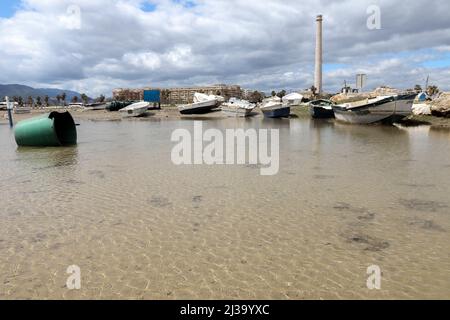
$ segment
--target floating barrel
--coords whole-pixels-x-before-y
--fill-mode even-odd
[[[70,113],[68,112],[61,113],[57,112],[51,112],[51,113],[21,121],[15,126],[15,137],[16,143],[20,146],[33,146],[37,147],[54,146],[68,146],[77,144],[77,136],[76,125]]]

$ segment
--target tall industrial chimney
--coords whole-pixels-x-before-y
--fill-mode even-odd
[[[323,19],[322,15],[318,15],[316,20],[317,24],[316,46],[315,59],[315,85],[314,85],[317,91],[317,93],[322,93],[322,68],[323,58],[322,35],[322,25]]]

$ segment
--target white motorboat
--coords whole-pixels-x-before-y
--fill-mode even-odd
[[[194,103],[180,106],[178,108],[181,114],[202,114],[210,112],[220,104],[223,98],[221,97],[211,95],[207,95],[199,93],[194,93]]]
[[[303,100],[303,95],[295,92],[287,95],[282,98],[282,101],[288,103],[289,106],[300,106]]]
[[[246,117],[250,116],[253,110],[255,109],[256,105],[251,103],[248,101],[235,98],[231,98],[228,103],[223,103],[221,107],[222,108],[222,112],[228,116],[233,117]]]
[[[333,110],[336,118],[339,121],[355,124],[369,124],[379,122],[396,122],[412,114],[412,106],[417,94],[405,94],[403,95],[381,96],[376,98],[359,101],[351,103],[347,103],[333,106]]]
[[[287,103],[283,103],[281,98],[275,96],[271,98],[265,99],[260,107],[260,109],[263,113],[266,118],[278,118],[289,117],[290,113],[290,107]]]
[[[123,117],[139,117],[144,115],[147,111],[151,103],[147,102],[138,102],[119,110],[119,111]]]

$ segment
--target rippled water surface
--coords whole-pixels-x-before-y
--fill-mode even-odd
[[[177,128],[193,129],[192,120],[153,121],[81,122],[78,146],[70,148],[17,148],[8,126],[0,125],[1,195],[0,222],[0,298],[120,299],[125,298],[160,299],[219,299],[418,298],[450,298],[450,132],[420,128],[405,129],[382,126],[352,126],[298,119],[271,121],[226,119],[205,121],[204,128],[280,128],[280,173],[274,176],[261,176],[259,166],[174,166],[170,160],[172,131]],[[71,264],[81,267],[82,290],[69,291],[66,287],[66,270]],[[382,271],[382,290],[368,290],[366,269],[371,265],[379,265]]]

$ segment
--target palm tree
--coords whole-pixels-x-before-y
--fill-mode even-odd
[[[49,97],[47,94],[44,98],[45,106],[48,107],[49,105]]]
[[[23,104],[23,99],[20,95],[17,100],[18,100],[19,107],[20,105],[22,108]]]
[[[34,104],[33,97],[31,96],[29,96],[27,100],[27,104],[28,102],[29,107],[33,107],[33,102]]]
[[[62,96],[58,95],[56,97],[58,103],[58,107],[60,105],[61,97]]]
[[[317,93],[317,88],[314,86],[313,85],[310,89],[313,95],[313,97],[316,97]]]
[[[96,100],[97,102],[102,103],[104,102],[106,98],[105,97],[102,93]]]
[[[81,93],[81,98],[84,104],[87,105],[88,103],[88,99],[89,99],[87,95],[83,93],[82,95]]]
[[[39,95],[36,99],[36,105],[40,107],[42,106],[42,103],[41,98]]]
[[[71,101],[73,103],[77,103],[78,101],[78,96],[74,96]]]
[[[63,106],[67,105],[66,104],[66,94],[64,91],[61,96],[61,98],[63,102]]]

